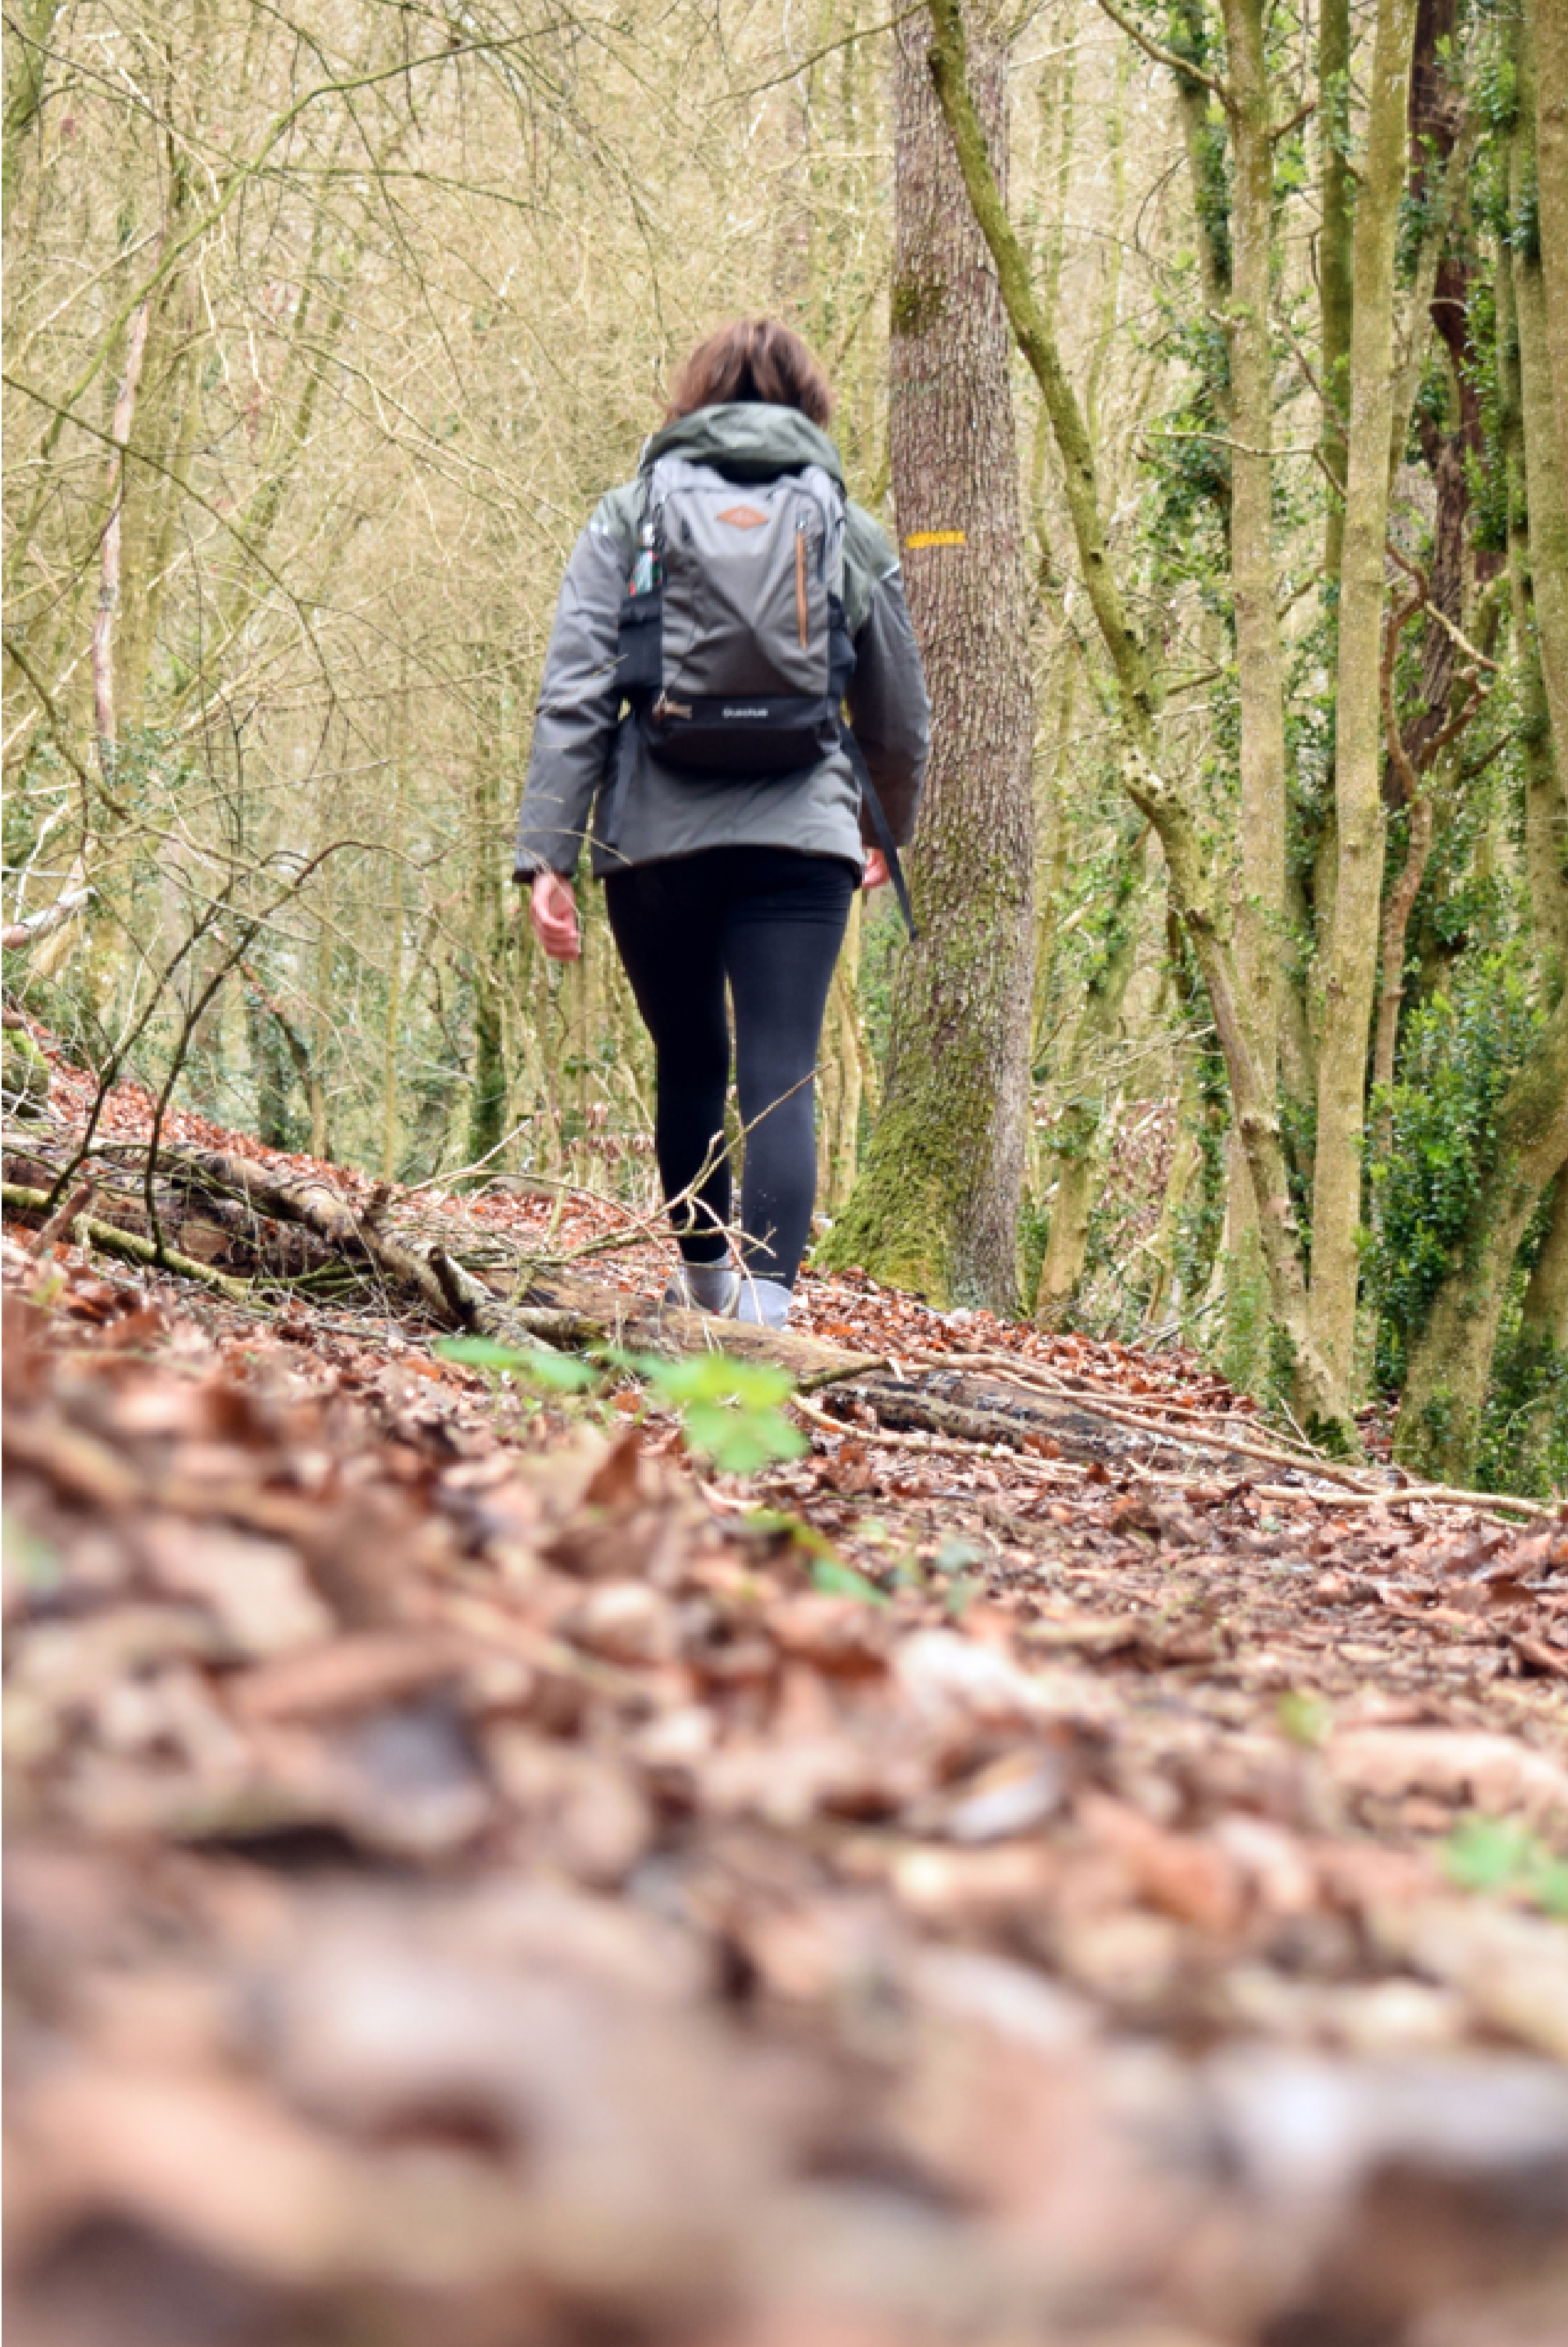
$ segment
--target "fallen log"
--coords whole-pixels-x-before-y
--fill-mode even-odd
[[[251,1285],[165,1245],[161,1252],[152,1240],[77,1210],[72,1214],[69,1226],[73,1235],[79,1234],[88,1245],[144,1267],[164,1269],[212,1287],[237,1304],[255,1301]],[[50,1202],[48,1193],[5,1182],[0,1191],[0,1201],[8,1210],[48,1214]],[[52,1215],[45,1225],[45,1234],[60,1219]],[[51,1235],[64,1235],[63,1225]],[[67,1204],[76,1206],[75,1197]]]

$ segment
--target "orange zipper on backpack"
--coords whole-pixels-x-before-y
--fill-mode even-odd
[[[805,536],[804,523],[797,523],[795,552],[795,592],[798,636],[801,649],[805,650],[808,645],[808,618]]]

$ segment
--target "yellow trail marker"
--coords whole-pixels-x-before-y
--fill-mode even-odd
[[[961,546],[967,543],[966,532],[959,530],[931,530],[910,533],[903,541],[907,548],[917,548],[944,546]]]

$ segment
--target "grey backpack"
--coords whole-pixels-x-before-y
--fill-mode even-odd
[[[621,682],[650,746],[663,764],[697,774],[750,779],[813,766],[839,743],[839,710],[855,661],[843,606],[845,507],[842,489],[825,469],[813,466],[764,481],[738,484],[707,466],[664,455],[644,472],[641,544],[620,620]]]
[[[662,764],[696,776],[745,780],[799,773],[841,747],[856,776],[911,938],[917,934],[897,846],[862,753],[842,715],[856,658],[844,608],[845,503],[839,483],[818,466],[739,486],[712,467],[666,455],[643,469],[640,543],[620,618],[620,681],[645,739]]]

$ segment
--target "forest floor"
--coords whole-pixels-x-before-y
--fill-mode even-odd
[[[12,2322],[25,2347],[1548,2347],[1568,2334],[1568,1513],[1450,1500],[1313,1460],[1186,1355],[1153,1355],[925,1307],[859,1277],[803,1282],[799,1453],[745,1476],[716,1473],[629,1370],[569,1401],[440,1355],[431,1317],[387,1293],[248,1299],[105,1255],[85,1223],[18,1211],[0,1244],[5,1295]],[[179,1118],[167,1137],[319,1184],[412,1237],[567,1265],[571,1307],[649,1319],[668,1258],[608,1203],[513,1184],[478,1198],[396,1194]],[[86,1090],[59,1068],[47,1116],[7,1136],[7,1183],[80,1133]],[[128,1089],[108,1101],[99,1138],[134,1152],[149,1110]]]

